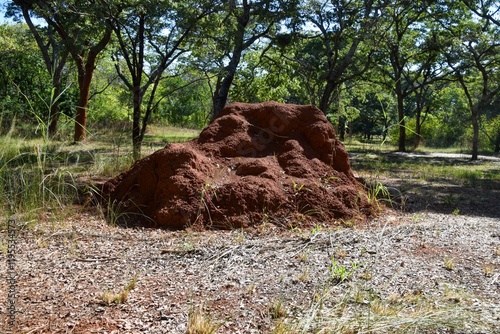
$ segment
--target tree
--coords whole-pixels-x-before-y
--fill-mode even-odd
[[[191,73],[187,71],[185,73],[165,78],[158,90],[158,95],[163,97],[157,108],[152,116],[157,123],[181,127],[196,128],[201,128],[205,126],[210,116],[209,114],[211,105],[211,96],[205,80],[198,72]]]
[[[382,141],[385,141],[388,133],[389,128],[395,117],[395,102],[393,96],[387,92],[382,87],[371,85],[364,85],[360,92],[354,97],[352,102],[353,106],[360,110],[360,116],[351,123],[351,131],[361,133],[364,138],[371,141],[373,135],[378,135],[382,136]]]
[[[263,54],[262,49],[257,49],[246,53],[242,65],[236,74],[233,84],[231,95],[232,98],[238,101],[253,103],[271,100],[284,103],[292,103],[305,104],[309,103],[307,96],[303,91],[300,80],[293,73],[292,68],[289,63],[283,60],[275,48],[271,48]]]
[[[463,4],[476,15],[488,21],[497,26],[500,26],[500,21],[499,17],[500,11],[500,3],[496,0],[484,0],[480,1],[474,0],[462,0]]]
[[[113,7],[105,1],[85,0],[76,0],[56,1],[39,0],[37,1],[29,1],[33,13],[45,20],[48,26],[52,27],[57,34],[76,65],[78,76],[79,97],[76,109],[74,137],[74,142],[83,141],[86,137],[85,127],[86,128],[88,104],[90,95],[90,88],[94,70],[100,53],[105,49],[111,38],[113,27],[110,10],[116,10],[117,7]]]
[[[421,131],[422,125],[431,111],[433,99],[435,98],[435,91],[439,89],[439,82],[447,79],[450,74],[450,70],[446,67],[446,62],[442,54],[441,50],[449,45],[449,41],[443,38],[441,31],[431,24],[429,24],[429,19],[427,16],[424,21],[419,23],[418,34],[414,36],[415,46],[412,56],[408,58],[407,66],[403,70],[405,89],[408,93],[409,106],[413,100],[413,109],[415,117],[415,147],[419,146],[422,140]]]
[[[147,3],[137,1],[126,7],[115,21],[113,27],[119,46],[114,55],[117,73],[133,96],[133,114],[132,137],[134,157],[139,158],[141,146],[149,119],[151,114],[158,104],[155,97],[159,84],[166,69],[177,61],[181,55],[189,51],[183,47],[186,40],[201,19],[210,13],[211,9],[206,3],[194,2],[173,3],[161,1],[154,1]],[[142,112],[144,97],[149,90],[149,95],[144,116]],[[122,70],[123,64],[127,70],[126,74]]]
[[[16,119],[20,119],[24,122],[32,122],[33,118],[39,119],[45,124],[47,116],[43,114],[45,100],[41,99],[51,93],[46,84],[50,80],[37,46],[33,39],[27,26],[23,24],[2,24],[0,27],[0,132],[2,127],[8,127],[13,131]]]
[[[320,67],[315,67],[313,71],[319,71],[320,87],[320,97],[317,106],[326,114],[330,106],[334,93],[339,91],[339,87],[343,84],[358,77],[369,68],[371,57],[371,51],[367,48],[360,50],[361,43],[370,44],[370,38],[378,37],[374,32],[378,18],[379,12],[383,7],[374,0],[363,1],[341,0],[333,0],[323,1],[311,0],[304,3],[301,13],[304,20],[305,26],[312,25],[311,34],[316,34],[312,38],[317,40],[318,45],[310,50],[316,52],[320,47],[322,52],[313,56],[320,56]],[[304,38],[311,38],[310,36]]]
[[[444,2],[441,8],[447,11],[447,16],[441,15],[439,21],[444,29],[449,33],[450,38],[453,42],[445,51],[446,58],[449,66],[453,71],[454,77],[461,87],[466,97],[470,111],[473,131],[471,160],[478,160],[480,125],[481,115],[493,102],[500,92],[500,27],[484,16],[473,15],[474,11],[466,11],[459,5]],[[449,19],[455,20],[450,24]]]
[[[392,1],[391,4],[385,7],[382,16],[386,23],[387,42],[383,45],[381,54],[382,58],[378,62],[377,68],[388,81],[378,81],[394,91],[397,103],[399,136],[398,139],[398,151],[402,152],[406,151],[406,124],[405,99],[411,95],[414,91],[416,86],[416,80],[421,77],[421,73],[430,68],[432,57],[422,62],[415,59],[416,51],[415,42],[424,41],[425,30],[419,29],[425,19],[426,11],[428,5],[425,0],[421,0],[412,2],[406,1]],[[385,66],[386,60],[390,66]]]
[[[294,38],[293,43],[287,41],[284,45],[278,44],[278,50],[277,55],[273,58],[276,64],[282,63],[284,58],[286,63],[279,66],[282,68],[288,67],[290,72],[289,76],[299,81],[299,86],[303,88],[296,92],[296,97],[300,102],[318,106],[321,99],[323,88],[325,82],[323,74],[326,73],[325,64],[323,57],[325,50],[321,40],[313,35],[302,34],[299,38]]]
[[[211,57],[211,62],[215,61],[218,67],[213,69],[216,73],[216,82],[213,88],[213,116],[218,115],[222,108],[226,105],[231,87],[239,65],[245,53],[255,43],[264,39],[269,39],[279,28],[280,23],[284,23],[295,9],[297,4],[297,0],[290,1],[278,0],[265,0],[256,2],[247,0],[221,1],[217,16],[206,22],[203,37],[200,34],[199,45],[208,43],[209,53],[204,55],[199,52],[207,52],[207,46],[199,49],[196,56],[203,59],[207,56]]]
[[[66,65],[66,61],[68,56],[68,50],[64,47],[62,42],[55,34],[54,28],[50,26],[44,27],[34,24],[31,13],[33,6],[31,1],[19,0],[15,0],[9,5],[6,16],[16,16],[18,10],[20,10],[22,15],[30,30],[35,40],[42,55],[45,66],[52,79],[52,85],[53,89],[51,95],[51,101],[49,101],[49,116],[48,135],[53,138],[57,131],[59,115],[59,98],[63,91],[62,84],[63,71]]]
[[[495,153],[500,153],[500,99],[497,98],[489,107],[485,110],[484,115],[481,120],[480,129],[483,135],[487,138],[484,139],[487,140],[493,149]]]

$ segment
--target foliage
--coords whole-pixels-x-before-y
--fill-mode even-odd
[[[87,132],[76,135],[76,129],[84,127],[87,121],[81,110],[89,110],[88,121],[105,126],[115,123],[129,122],[133,125],[125,128],[137,151],[150,123],[201,128],[228,101],[258,102],[270,100],[319,106],[335,126],[341,139],[359,135],[365,143],[379,139],[396,143],[401,151],[421,145],[432,147],[471,147],[473,151],[500,152],[499,99],[500,92],[499,23],[494,13],[498,11],[498,2],[463,0],[458,2],[443,0],[432,2],[422,0],[406,3],[379,0],[361,1],[328,0],[294,1],[166,1],[68,1],[59,2],[41,1],[13,1],[8,4],[8,15],[24,23],[0,25],[0,133],[40,136],[40,121],[50,128],[54,108],[61,115],[75,117],[75,139],[82,139]],[[68,124],[63,124],[59,138],[64,138]],[[66,64],[63,58],[69,53],[74,62]],[[111,28],[115,37],[108,43]]]
[[[50,86],[46,84],[50,82],[50,78],[45,70],[44,65],[37,48],[35,41],[30,38],[30,33],[26,26],[22,25],[1,24],[0,29],[0,133],[5,133],[11,129],[14,130],[16,123],[30,122],[33,116],[29,111],[35,111],[35,116],[46,120],[45,110],[46,112],[45,103],[47,103],[50,96]]]
[[[350,266],[345,266],[340,264],[336,259],[332,257],[331,260],[331,265],[328,266],[328,270],[331,280],[335,283],[341,283],[349,279],[353,274],[359,266],[360,265],[354,262],[350,263]]]
[[[196,77],[188,73],[182,76],[164,79],[159,89],[159,93],[163,98],[159,104],[157,109],[153,115],[152,121],[157,124],[168,125],[179,127],[196,128],[200,128],[204,127],[209,119],[209,112],[211,107],[210,100],[210,93],[205,81],[196,80]]]
[[[46,212],[64,212],[66,205],[73,202],[77,195],[77,190],[73,174],[63,165],[49,168],[58,157],[58,147],[51,142],[29,141],[15,139],[8,137],[0,137],[0,184],[0,206],[4,215],[17,215],[27,221],[38,218],[39,214]]]

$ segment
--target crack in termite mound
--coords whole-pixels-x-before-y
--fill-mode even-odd
[[[130,170],[110,180],[103,185],[101,194],[106,203],[120,203],[116,206],[123,217],[129,217],[129,222],[151,226],[176,229],[191,226],[202,228],[240,228],[268,222],[289,227],[320,224],[335,224],[342,220],[352,222],[362,221],[374,214],[376,209],[369,199],[364,188],[356,179],[350,167],[348,154],[344,146],[337,138],[333,127],[320,110],[313,106],[294,105],[267,102],[258,104],[233,103],[229,105],[200,133],[199,137],[188,142],[172,144],[135,163]]]

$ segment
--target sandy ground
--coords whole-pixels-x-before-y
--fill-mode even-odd
[[[32,333],[187,333],[188,317],[200,306],[204,316],[219,327],[217,333],[268,333],[283,327],[288,332],[313,332],[342,325],[374,332],[407,332],[494,333],[500,321],[500,220],[494,218],[428,213],[401,215],[388,214],[362,228],[323,228],[310,231],[286,231],[265,225],[253,230],[192,232],[183,230],[179,232],[111,227],[92,215],[84,214],[61,225],[42,224],[34,229],[19,233],[15,253],[16,289],[14,326],[9,326],[8,297],[9,282],[2,281],[0,296],[3,332]],[[136,278],[136,283],[125,302],[107,304],[103,299],[103,293],[117,294]],[[8,272],[6,254],[2,253],[0,268],[2,273]],[[347,273],[344,280],[335,273],[345,267]],[[411,319],[415,325],[401,325],[402,319]],[[362,325],[371,318],[373,325]],[[3,232],[2,243],[7,240]]]

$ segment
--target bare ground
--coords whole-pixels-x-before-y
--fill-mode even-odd
[[[173,231],[109,226],[95,213],[83,211],[62,222],[40,222],[36,227],[17,231],[15,255],[15,290],[6,278],[0,282],[0,333],[187,333],[189,320],[197,314],[217,327],[217,333],[444,333],[499,333],[500,313],[500,188],[495,185],[469,187],[444,181],[430,183],[417,180],[385,177],[382,182],[404,197],[405,214],[397,208],[386,212],[363,227],[324,227],[311,230],[286,230],[264,222],[254,229],[227,231]],[[4,229],[1,233],[0,273],[8,278],[7,233]],[[117,295],[125,290],[130,290],[124,301],[106,301],[104,297]],[[9,312],[9,290],[15,293],[15,313]]]

